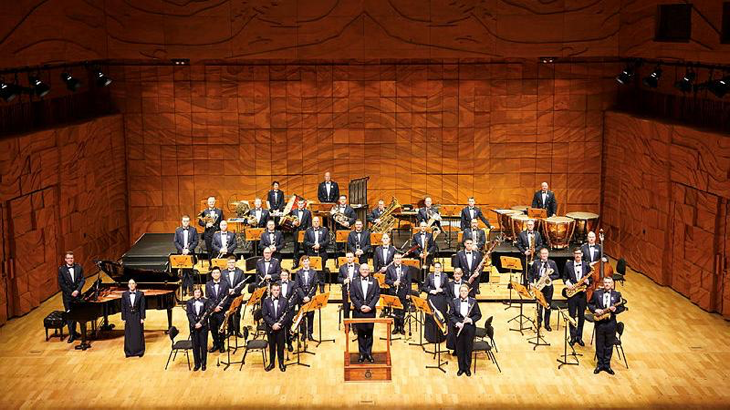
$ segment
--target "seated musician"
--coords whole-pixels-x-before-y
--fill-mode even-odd
[[[209,351],[212,352],[219,349],[221,353],[225,353],[224,338],[218,331],[223,323],[225,312],[228,308],[227,304],[222,304],[222,299],[229,293],[228,282],[221,280],[221,270],[216,266],[210,271],[211,279],[205,284],[206,296],[214,308],[209,317],[210,330],[213,341],[213,345]]]
[[[58,283],[61,289],[64,308],[65,312],[70,312],[72,304],[80,299],[81,292],[85,282],[85,279],[82,266],[74,262],[74,255],[72,251],[67,251],[64,256],[65,263],[58,268]],[[76,329],[76,322],[68,319],[67,323],[69,331],[69,337],[67,342],[71,343],[80,336]]]
[[[190,217],[187,215],[183,215],[181,227],[176,228],[174,239],[174,244],[177,250],[177,253],[183,255],[194,255],[197,246],[199,241],[197,230],[190,226]],[[183,269],[182,288],[182,295],[185,296],[189,293],[192,294],[194,282],[193,273],[193,269]]]
[[[448,304],[451,299],[449,296],[448,282],[449,282],[448,276],[442,272],[442,265],[437,260],[434,264],[434,272],[430,273],[425,280],[423,289],[427,294],[427,300],[431,308],[439,310],[444,318],[447,318]],[[425,335],[426,340],[432,343],[438,343],[443,341],[443,334],[437,326],[432,316],[428,314],[426,318]]]
[[[327,249],[330,239],[329,232],[326,227],[320,227],[321,219],[315,216],[312,220],[312,227],[307,229],[304,236],[304,243],[307,255],[310,256],[318,256],[322,258],[322,267],[325,268],[328,258]]]
[[[310,261],[309,257],[305,255],[300,259],[301,268],[296,274],[296,287],[300,304],[300,308],[310,301],[313,296],[315,295],[318,284],[318,276],[316,271],[310,268]],[[302,340],[308,337],[310,340],[314,340],[313,336],[314,320],[314,311],[306,313],[306,330],[303,322],[302,325]]]
[[[375,318],[376,314],[376,306],[379,301],[380,295],[380,288],[377,280],[374,280],[370,275],[370,267],[366,264],[361,264],[359,270],[359,276],[352,282],[350,296],[353,306],[353,318]],[[354,325],[357,333],[359,352],[358,362],[361,363],[367,360],[371,363],[375,362],[372,356],[373,335],[374,323]]]
[[[373,256],[374,272],[385,273],[387,267],[393,260],[396,250],[395,246],[391,246],[390,241],[390,235],[386,233],[382,235],[382,245],[377,247],[374,252]]]
[[[428,232],[427,223],[423,220],[420,224],[420,232],[413,236],[412,241],[412,246],[418,246],[415,252],[421,261],[422,267],[427,273],[438,251],[438,247],[433,239],[433,234]]]
[[[298,294],[297,290],[296,281],[290,279],[290,270],[282,269],[280,276],[280,282],[281,296],[285,298],[290,306],[297,304],[297,298]],[[288,351],[292,352],[293,350],[291,333],[287,331],[285,336]],[[286,321],[286,322],[290,324],[293,317],[294,311],[292,307]]]
[[[295,269],[299,263],[299,259],[304,252],[304,248],[298,240],[300,230],[304,232],[312,225],[312,212],[305,208],[306,204],[304,198],[298,198],[296,210],[292,211],[292,214],[297,218],[293,223],[294,230],[293,234],[294,242],[294,252],[293,256]]]
[[[233,255],[237,245],[235,234],[232,232],[227,231],[227,223],[225,220],[220,222],[220,231],[215,233],[213,240],[213,257],[227,257]]]
[[[421,222],[425,222],[428,224],[432,217],[434,221],[430,226],[437,226],[440,230],[441,224],[441,216],[436,208],[433,206],[431,197],[425,197],[424,202],[424,207],[420,208],[416,216],[416,222],[420,224]]]
[[[488,219],[485,217],[480,208],[475,206],[475,201],[474,197],[468,197],[468,206],[462,209],[460,217],[461,223],[460,228],[464,230],[472,226],[472,220],[481,220],[487,227],[491,229],[492,227]]]
[[[261,235],[259,243],[259,249],[262,250],[268,247],[272,252],[274,257],[281,260],[280,254],[285,245],[283,234],[279,231],[275,230],[275,221],[271,219],[266,222],[266,230]]]
[[[284,192],[279,189],[279,181],[272,181],[272,188],[267,194],[267,205],[270,213],[275,212],[279,212],[283,211],[285,207]]]
[[[324,203],[335,203],[340,196],[338,184],[331,180],[331,175],[329,171],[324,174],[324,181],[319,184],[318,189],[318,198],[319,202]]]
[[[250,226],[254,227],[261,228],[265,228],[267,223],[270,218],[270,214],[268,210],[262,208],[262,200],[259,198],[255,198],[254,203],[254,208],[250,210],[249,215],[254,217],[255,223]]]
[[[594,370],[594,374],[598,374],[602,370],[614,376],[614,372],[610,365],[615,339],[617,322],[616,315],[624,311],[625,307],[619,302],[623,302],[621,293],[614,290],[614,283],[612,278],[607,277],[603,279],[603,288],[595,291],[588,306],[590,311],[596,316],[600,316],[610,311],[610,317],[602,320],[596,320],[595,324],[596,340],[596,348],[597,366]]]
[[[337,205],[333,207],[331,211],[332,215],[341,214],[345,216],[340,222],[336,222],[336,229],[351,229],[356,219],[356,215],[354,210],[347,202],[347,195],[340,195]]]
[[[404,319],[406,303],[406,297],[409,295],[411,286],[411,276],[409,267],[402,264],[402,254],[395,254],[394,259],[394,263],[386,270],[385,279],[385,283],[390,286],[390,294],[398,297],[405,309],[394,309],[395,319],[392,334],[400,333],[405,335],[404,324]]]
[[[554,192],[549,190],[548,182],[542,182],[540,190],[536,191],[533,197],[532,204],[532,208],[537,208],[546,209],[548,217],[554,216],[557,211],[557,202],[555,197]]]
[[[385,204],[383,200],[379,200],[377,205],[367,217],[367,221],[372,224],[376,224],[380,222],[380,217],[385,211]]]
[[[465,242],[465,249],[457,253],[456,264],[462,271],[466,277],[466,281],[470,287],[470,295],[473,297],[480,293],[479,288],[481,281],[481,276],[483,272],[483,265],[479,266],[484,255],[474,249],[473,241],[468,237]]]
[[[459,289],[460,289],[462,285],[467,284],[465,280],[463,280],[463,272],[461,268],[455,267],[453,275],[453,279],[448,282],[447,289],[447,299],[449,304],[454,299],[459,297],[460,293]],[[449,322],[448,337],[447,335],[446,345],[447,349],[451,350],[453,356],[456,346],[456,330],[451,322]]]
[[[525,273],[523,277],[524,279],[523,284],[527,285],[527,274],[528,266],[537,255],[532,253],[536,252],[544,246],[544,243],[540,232],[535,230],[535,220],[527,220],[527,229],[519,233],[516,242],[516,246],[521,254],[525,255],[526,261],[524,265]]]
[[[350,289],[350,284],[359,274],[359,268],[360,264],[356,264],[354,260],[355,259],[353,251],[347,251],[346,256],[347,262],[339,267],[338,282],[342,284],[342,304],[343,318],[350,318],[350,303],[349,299]]]
[[[269,248],[265,248],[263,251],[263,257],[256,262],[256,272],[258,284],[259,287],[264,286],[277,281],[280,279],[281,268],[279,260],[272,257],[273,251]]]
[[[201,288],[196,286],[193,292],[193,297],[186,302],[186,312],[189,323],[191,341],[192,341],[194,361],[194,371],[199,371],[202,366],[202,371],[206,371],[208,334],[208,318],[204,315],[210,305],[209,301],[203,297]]]
[[[593,264],[601,259],[602,249],[602,245],[596,243],[596,236],[595,232],[591,231],[587,235],[587,243],[582,245],[581,249],[583,254],[583,259],[589,264]],[[604,256],[604,262],[607,262],[607,260]]]
[[[225,281],[231,295],[237,297],[241,295],[243,291],[243,285],[236,289],[244,280],[244,272],[235,266],[236,262],[236,258],[233,256],[229,256],[227,260],[227,266],[226,270],[222,272],[222,280]],[[235,313],[229,316],[229,323],[228,330],[229,334],[235,333],[237,337],[243,337],[240,331],[240,324],[241,318],[240,307]]]
[[[589,265],[582,259],[582,251],[578,248],[573,249],[574,261],[566,261],[564,272],[563,281],[569,290],[573,290],[580,285],[589,285],[591,281],[590,275],[591,269]],[[576,342],[581,346],[585,346],[583,339],[582,341],[583,328],[585,320],[585,312],[587,305],[586,291],[581,291],[567,298],[569,313],[572,318],[577,319],[577,327],[570,325],[570,345],[573,346]]]
[[[478,228],[478,219],[471,219],[471,226],[463,231],[463,235],[462,242],[464,242],[468,239],[472,240],[475,250],[483,250],[486,243],[486,235],[483,229]]]
[[[549,275],[550,279],[554,280],[559,278],[559,274],[556,263],[553,260],[549,259],[549,252],[547,248],[541,248],[539,254],[539,258],[533,262],[528,273],[528,282],[533,285],[537,284],[541,277],[545,275]],[[551,309],[544,309],[539,303],[537,306],[538,313],[537,317],[538,327],[541,325],[543,318],[543,312],[544,310],[545,329],[551,332],[550,319]],[[552,302],[554,287],[552,283],[548,286],[543,287],[542,292],[548,304]]]
[[[368,230],[364,230],[362,221],[356,219],[355,224],[355,229],[349,233],[347,242],[349,250],[354,252],[355,256],[357,257],[360,264],[366,263],[371,249],[370,238],[370,233]]]
[[[224,219],[224,215],[222,210],[215,207],[216,201],[215,197],[208,197],[207,203],[208,207],[200,213],[198,224],[205,229],[202,235],[202,237],[206,246],[206,252],[208,255],[208,261],[212,260],[217,254],[213,254],[212,247],[214,235],[220,228],[220,224]]]
[[[459,289],[459,297],[452,300],[450,310],[450,321],[455,329],[456,335],[455,351],[458,359],[458,369],[457,376],[464,374],[469,377],[471,373],[470,369],[471,365],[474,339],[476,328],[476,323],[481,317],[481,313],[476,299],[468,296],[469,292],[469,285],[462,284]]]
[[[271,287],[271,296],[263,300],[262,305],[262,313],[263,319],[266,325],[266,330],[269,349],[269,363],[265,369],[267,372],[273,370],[275,361],[278,354],[278,362],[280,371],[285,373],[286,369],[284,362],[284,347],[288,326],[287,327],[288,305],[287,299],[281,296],[281,285],[275,282]]]

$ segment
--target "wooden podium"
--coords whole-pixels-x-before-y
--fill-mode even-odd
[[[344,328],[346,344],[346,348],[344,354],[344,381],[390,381],[392,380],[390,347],[391,343],[390,339],[393,322],[393,318],[367,318],[349,319],[344,319]],[[386,324],[386,351],[373,352],[374,363],[364,362],[360,364],[357,360],[360,354],[357,352],[350,352],[350,338],[348,335],[351,325],[362,324]]]

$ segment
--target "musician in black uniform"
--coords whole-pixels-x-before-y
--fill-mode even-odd
[[[328,228],[320,226],[321,220],[318,216],[312,219],[312,227],[307,229],[304,236],[304,243],[306,252],[308,256],[318,256],[322,258],[322,267],[325,268],[328,258],[327,248],[329,244],[330,238]]]
[[[221,280],[221,270],[217,267],[213,267],[211,271],[211,279],[206,284],[206,295],[209,301],[214,308],[209,317],[210,330],[213,341],[213,345],[210,350],[210,353],[218,349],[221,353],[225,353],[224,338],[218,331],[223,323],[225,312],[228,308],[227,303],[222,305],[222,299],[230,292],[226,281]]]
[[[572,290],[580,284],[590,285],[591,280],[590,276],[591,268],[582,258],[582,251],[578,248],[573,249],[574,261],[566,261],[563,277],[563,281],[569,290]],[[572,318],[577,319],[577,328],[570,324],[570,345],[573,346],[576,342],[581,346],[585,346],[582,337],[585,318],[585,312],[587,304],[586,291],[581,291],[572,296],[567,298],[569,313]]]
[[[257,228],[264,228],[271,217],[269,211],[262,207],[262,200],[259,198],[255,198],[254,203],[254,208],[250,210],[249,215],[254,217],[255,221],[251,226]]]
[[[272,252],[270,248],[265,248],[263,251],[263,257],[256,262],[256,268],[257,282],[259,286],[267,286],[267,284],[279,281],[280,277],[281,269],[280,263],[278,259],[272,257]]]
[[[213,239],[214,235],[220,228],[220,224],[224,219],[224,215],[222,210],[215,207],[216,199],[212,196],[207,199],[208,207],[200,213],[198,224],[205,229],[202,235],[202,237],[206,246],[206,252],[208,256],[208,260],[211,261],[217,254],[213,255]],[[211,219],[206,222],[205,218]]]
[[[286,369],[284,362],[284,347],[287,330],[286,321],[288,314],[288,304],[286,299],[280,295],[280,284],[274,283],[271,287],[271,297],[265,298],[262,304],[262,314],[266,327],[269,350],[269,363],[265,370],[270,372],[274,367],[274,362],[278,354],[278,362],[280,371],[285,373]]]
[[[591,231],[587,233],[587,243],[583,244],[581,248],[583,256],[583,259],[586,263],[591,264],[601,259],[602,249],[601,245],[596,243],[596,236],[595,232]],[[604,260],[605,263],[608,260]]]
[[[143,292],[136,290],[137,285],[135,279],[130,279],[128,283],[129,290],[122,293],[121,314],[125,329],[124,348],[126,357],[136,356],[143,357],[145,350],[144,327],[144,323],[146,316],[146,308]]]
[[[371,212],[367,217],[367,221],[372,224],[376,224],[380,222],[380,218],[381,216],[385,211],[385,204],[383,200],[379,200],[377,205]]]
[[[516,246],[521,254],[525,255],[525,259],[526,263],[523,264],[525,271],[523,277],[523,285],[527,286],[527,273],[528,267],[532,262],[541,248],[545,245],[544,244],[541,233],[535,230],[535,220],[527,220],[527,229],[519,233],[516,242]],[[531,251],[536,253],[531,255]]]
[[[295,269],[299,263],[299,259],[304,252],[303,247],[298,240],[299,232],[306,232],[307,229],[312,226],[312,212],[305,208],[305,201],[303,198],[299,198],[297,204],[298,206],[296,210],[292,211],[292,214],[298,218],[293,224],[294,230],[293,234],[294,242],[294,252],[293,256]]]
[[[229,289],[229,293],[233,298],[240,296],[243,290],[243,285],[239,289],[235,289],[238,285],[244,281],[244,272],[235,266],[236,260],[235,256],[230,256],[227,261],[227,269],[221,272],[222,281],[225,281]],[[235,313],[229,316],[229,323],[228,330],[229,334],[235,333],[237,337],[243,337],[240,331],[240,324],[241,318],[240,307]]]
[[[452,300],[459,297],[460,293],[459,289],[465,284],[469,286],[467,282],[463,278],[463,272],[461,268],[455,267],[453,275],[453,279],[448,282],[446,292],[448,307]],[[447,349],[451,350],[453,355],[456,348],[456,330],[450,320],[448,324],[449,325],[448,334],[446,341],[446,345]],[[471,287],[469,291],[471,293]]]
[[[532,208],[539,208],[547,210],[547,216],[550,217],[555,215],[557,211],[557,202],[553,191],[550,191],[547,182],[543,182],[541,185],[541,190],[535,192],[532,202]]]
[[[358,259],[359,264],[367,263],[368,257],[371,251],[370,234],[368,230],[363,229],[363,223],[359,220],[355,220],[355,229],[349,233],[347,241],[348,246],[348,250],[352,251]]]
[[[386,266],[390,264],[393,260],[394,256],[396,253],[396,248],[390,245],[390,235],[386,233],[382,235],[382,245],[375,248],[373,255],[374,272],[385,273],[386,269]]]
[[[386,271],[385,278],[385,282],[390,288],[391,295],[398,297],[404,309],[394,309],[395,319],[392,334],[400,333],[405,335],[404,324],[404,319],[407,297],[411,287],[411,275],[409,267],[402,264],[402,254],[396,254],[394,258],[394,262]]]
[[[416,216],[416,222],[420,224],[422,222],[427,222],[433,217],[435,222],[430,226],[435,226],[441,229],[441,217],[438,210],[432,205],[432,198],[427,196],[424,200],[424,207],[419,208],[418,212]]]
[[[80,300],[81,292],[85,282],[85,279],[82,266],[74,262],[74,253],[68,250],[64,255],[65,263],[58,268],[58,283],[62,293],[62,299],[65,312],[69,312],[74,301]],[[72,320],[68,320],[69,337],[66,342],[71,343],[80,336],[76,331],[76,322]]]
[[[475,297],[476,294],[480,293],[479,288],[483,271],[483,265],[479,266],[482,261],[483,257],[481,253],[473,249],[473,241],[468,238],[465,242],[465,249],[461,251],[457,252],[456,265],[455,267],[461,268],[470,287],[470,296]]]
[[[317,286],[319,284],[317,272],[310,268],[310,262],[309,257],[305,255],[300,260],[302,267],[297,273],[296,278],[296,284],[298,296],[298,300],[300,301],[300,308],[310,301],[313,296],[315,295]],[[306,329],[304,328],[304,324],[302,324],[302,340],[307,336],[310,340],[314,340],[313,334],[314,322],[314,312],[308,312],[306,315]]]
[[[478,227],[478,220],[472,218],[471,222],[471,226],[466,228],[463,232],[462,242],[464,242],[468,239],[472,239],[475,250],[483,250],[486,243],[486,235],[484,230]]]
[[[528,276],[529,283],[533,284],[537,283],[544,274],[548,274],[548,270],[553,269],[549,274],[550,279],[553,280],[558,279],[560,275],[558,271],[556,263],[552,260],[548,259],[549,253],[548,248],[542,248],[539,253],[539,259],[535,260],[531,266]],[[538,311],[537,320],[539,328],[542,321],[544,311],[545,328],[547,331],[551,331],[550,320],[551,309],[545,309],[539,304],[537,307]],[[550,304],[552,300],[554,290],[554,286],[551,284],[542,288],[542,292],[548,304]]]
[[[433,234],[428,232],[427,223],[423,220],[420,224],[420,231],[413,236],[412,241],[412,246],[418,246],[415,252],[422,264],[422,269],[428,272],[438,251],[438,248],[433,238]]]
[[[174,243],[178,254],[185,255],[193,255],[193,263],[195,263],[195,250],[199,242],[199,238],[197,230],[190,226],[190,218],[187,214],[182,217],[182,226],[177,228],[175,232]],[[193,269],[183,269],[182,288],[182,295],[186,296],[189,292],[191,295],[194,283],[194,273]]]
[[[202,366],[202,371],[206,371],[208,332],[208,318],[203,316],[210,305],[209,301],[202,296],[202,290],[196,286],[193,292],[193,297],[186,302],[186,311],[189,323],[191,339],[193,348],[194,364],[194,371],[198,371]]]
[[[443,318],[447,318],[448,308],[448,304],[450,300],[448,286],[448,276],[442,272],[442,264],[438,261],[434,263],[434,272],[429,274],[424,283],[423,291],[427,293],[427,301],[432,310],[437,309],[441,313]],[[427,314],[425,325],[425,337],[428,342],[433,343],[440,343],[444,340],[444,335],[437,326],[433,317]],[[448,326],[448,322],[443,324]]]
[[[468,285],[462,284],[459,290],[459,297],[452,300],[450,310],[450,320],[456,332],[456,344],[455,348],[458,361],[458,368],[457,377],[464,373],[468,376],[472,376],[470,371],[476,323],[481,317],[481,313],[476,299],[469,297],[469,289]]]
[[[353,281],[351,285],[351,300],[353,304],[353,318],[375,318],[376,314],[376,306],[379,300],[380,294],[380,289],[377,280],[373,280],[370,276],[370,267],[366,264],[362,264],[359,269],[360,276]],[[355,329],[358,335],[359,358],[357,362],[361,363],[367,360],[371,363],[375,362],[372,356],[373,334],[374,324],[370,323],[368,324],[358,324]]]
[[[472,220],[481,220],[487,227],[491,229],[492,227],[488,219],[485,217],[480,208],[475,206],[475,199],[472,197],[468,197],[468,206],[462,209],[460,216],[461,225],[460,226],[462,230],[464,230],[472,226]]]
[[[339,199],[337,205],[332,208],[330,212],[333,216],[337,213],[342,213],[345,218],[340,222],[336,222],[335,227],[337,229],[347,230],[351,229],[354,224],[356,220],[356,214],[354,210],[347,202],[347,195],[339,195]],[[341,250],[342,244],[338,244],[338,250]]]
[[[342,284],[342,301],[343,318],[350,318],[350,302],[348,298],[350,290],[350,284],[359,274],[359,268],[360,264],[355,263],[354,259],[354,255],[352,251],[347,251],[346,256],[347,262],[339,267],[338,282]]]
[[[226,257],[233,255],[237,245],[235,234],[232,232],[227,231],[227,222],[224,220],[220,222],[220,231],[215,233],[213,237],[212,248],[213,246],[213,259],[219,256]]]
[[[339,190],[338,184],[331,180],[331,175],[329,171],[324,174],[324,181],[319,184],[318,189],[318,198],[319,202],[324,203],[332,203],[336,202],[340,195]]]
[[[279,189],[279,182],[274,180],[272,184],[272,188],[267,194],[267,201],[268,207],[270,211],[283,211],[285,207],[284,192]]]
[[[594,370],[594,374],[598,374],[602,370],[612,375],[615,374],[610,365],[611,359],[615,342],[616,328],[617,324],[616,315],[626,310],[623,304],[619,304],[622,300],[622,296],[620,292],[613,290],[614,284],[612,278],[608,277],[603,279],[603,288],[594,292],[591,300],[588,305],[589,309],[595,316],[599,316],[607,312],[611,312],[610,318],[595,322],[597,367]]]
[[[270,248],[274,257],[280,260],[281,251],[285,245],[283,234],[279,231],[274,229],[276,225],[273,219],[270,219],[266,224],[266,230],[261,235],[258,247],[262,252],[266,247]]]
[[[286,328],[289,328],[288,324],[290,324],[294,314],[293,308],[297,303],[297,299],[298,295],[296,283],[294,280],[290,280],[290,272],[283,268],[280,274],[280,282],[278,282],[280,286],[281,297],[285,298],[290,308],[286,320],[287,325]],[[292,339],[291,332],[285,332],[285,337],[288,351],[293,352]]]

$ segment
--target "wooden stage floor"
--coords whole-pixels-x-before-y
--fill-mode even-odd
[[[0,329],[0,383],[5,394],[0,395],[0,408],[96,408],[129,407],[145,408],[226,407],[312,407],[331,408],[354,407],[413,408],[560,407],[677,407],[730,407],[730,324],[717,315],[706,313],[670,289],[658,286],[643,276],[630,271],[625,287],[618,287],[629,301],[630,310],[619,317],[627,324],[623,340],[630,368],[626,368],[614,353],[612,365],[617,375],[593,375],[593,346],[576,347],[583,355],[580,365],[558,369],[556,360],[563,350],[563,330],[556,327],[557,314],[553,313],[553,331],[545,336],[552,346],[533,348],[526,339],[533,335],[509,331],[507,321],[518,312],[498,302],[481,302],[483,319],[493,315],[501,374],[484,356],[480,356],[476,373],[470,378],[456,377],[456,357],[448,357],[447,373],[424,368],[435,361],[419,347],[410,346],[402,340],[393,342],[393,381],[376,383],[343,383],[343,360],[344,336],[337,328],[337,305],[328,305],[323,316],[325,338],[335,338],[337,342],[309,348],[317,354],[303,358],[312,368],[290,366],[285,374],[276,369],[266,374],[262,368],[260,354],[251,354],[243,369],[216,367],[216,361],[225,355],[210,354],[207,372],[189,372],[184,357],[179,356],[166,372],[164,367],[170,348],[170,341],[163,332],[167,322],[163,311],[150,311],[146,325],[147,352],[143,358],[124,359],[122,328],[112,331],[105,339],[92,342],[93,348],[83,353],[54,338],[45,343],[42,320],[48,313],[61,307],[60,295],[55,296],[24,317],[13,319]],[[187,321],[181,307],[174,309],[174,323],[187,336]],[[591,340],[592,324],[586,323],[584,340]],[[383,342],[377,340],[375,350],[383,349]],[[121,327],[118,314],[112,321]]]

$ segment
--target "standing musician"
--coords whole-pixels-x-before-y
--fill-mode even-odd
[[[548,259],[549,253],[548,248],[542,248],[539,253],[539,259],[532,263],[528,276],[529,283],[535,284],[539,281],[541,277],[547,273],[550,268],[553,272],[549,274],[550,279],[554,280],[559,278],[559,274],[556,263],[552,260]],[[544,310],[545,328],[547,331],[551,331],[550,321],[551,309],[545,309],[538,303],[537,308],[538,313],[537,316],[538,327],[540,327]],[[554,286],[551,284],[542,288],[542,292],[548,304],[550,304],[552,300],[554,290]]]
[[[286,313],[288,306],[287,299],[280,295],[281,289],[281,285],[275,282],[271,288],[271,297],[264,299],[262,306],[262,314],[266,327],[269,350],[269,363],[265,370],[270,372],[274,367],[274,362],[278,354],[278,362],[280,371],[285,373],[286,369],[284,362],[284,347],[288,326],[286,326],[288,313]]]
[[[270,214],[268,210],[262,208],[262,200],[259,198],[255,198],[254,203],[254,208],[250,210],[249,215],[254,216],[255,222],[252,227],[262,228],[266,227],[267,222],[270,218]]]
[[[281,296],[289,302],[289,306],[295,305],[297,302],[297,288],[295,280],[290,280],[290,273],[287,269],[282,269],[280,276],[281,279],[279,283],[280,287]],[[292,336],[290,332],[285,332],[287,346],[287,350],[291,352],[293,351],[292,340]],[[292,308],[291,308],[287,318],[287,323],[290,323],[294,313]]]
[[[471,226],[467,228],[463,231],[463,243],[468,239],[472,240],[475,250],[482,250],[486,243],[486,235],[484,230],[479,228],[477,219],[471,219]]]
[[[470,296],[475,297],[476,294],[480,293],[479,288],[483,271],[483,265],[477,272],[477,268],[483,257],[481,253],[475,250],[473,241],[468,237],[465,241],[465,249],[457,253],[457,267],[459,267],[467,277],[467,281],[470,288]]]
[[[80,300],[81,292],[85,282],[85,279],[82,266],[74,262],[74,255],[72,251],[67,251],[64,256],[65,263],[58,268],[58,283],[62,292],[62,299],[65,312],[69,313],[73,302]],[[68,319],[67,323],[69,331],[69,337],[67,342],[71,343],[80,336],[76,331],[76,322]]]
[[[235,235],[233,232],[227,231],[227,222],[224,220],[220,222],[220,231],[215,233],[212,242],[214,258],[220,255],[225,257],[232,256],[237,246]]]
[[[576,342],[581,346],[585,346],[582,337],[585,318],[585,312],[587,304],[586,293],[583,291],[577,293],[571,297],[568,297],[568,306],[570,316],[575,319],[577,315],[577,328],[570,324],[570,345],[573,346]],[[591,268],[586,262],[582,260],[582,251],[578,248],[573,249],[574,261],[566,261],[563,280],[568,289],[573,290],[582,279],[586,277],[586,285],[590,284],[590,276]]]
[[[342,301],[343,318],[350,318],[350,303],[349,299],[350,291],[350,285],[354,278],[356,278],[359,274],[359,266],[361,265],[354,262],[354,255],[352,251],[347,251],[346,256],[347,262],[339,267],[338,282],[342,284]]]
[[[310,268],[310,262],[309,257],[305,255],[301,259],[302,268],[297,272],[296,281],[296,286],[300,308],[310,301],[316,292],[316,289],[319,283],[317,272]],[[301,326],[302,330],[302,340],[307,337],[311,340],[314,340],[313,334],[314,322],[314,311],[306,313],[306,330],[303,322]]]
[[[331,213],[333,214],[337,212],[343,213],[347,219],[341,224],[336,222],[336,228],[351,229],[356,220],[356,215],[354,210],[347,202],[347,195],[343,195],[338,196],[340,197],[336,206],[332,208]]]
[[[256,273],[258,282],[260,287],[266,286],[271,283],[278,281],[280,279],[281,269],[280,263],[278,259],[272,257],[272,252],[270,248],[265,248],[263,251],[263,258],[258,260],[256,263]]]
[[[582,245],[581,249],[583,254],[583,259],[589,264],[599,261],[601,257],[601,253],[602,245],[596,243],[596,236],[595,232],[591,231],[587,234],[587,243]],[[604,263],[608,260],[604,258]]]
[[[386,233],[382,235],[382,245],[377,247],[374,252],[373,259],[374,269],[376,272],[385,273],[386,269],[385,267],[392,262],[396,253],[396,248],[390,245],[390,235]]]
[[[521,254],[525,255],[526,261],[524,265],[525,273],[523,277],[523,284],[527,286],[527,270],[529,265],[535,257],[536,255],[531,255],[531,252],[538,252],[544,245],[544,244],[541,234],[535,230],[535,220],[527,220],[527,230],[520,232],[516,241],[516,245]]]
[[[359,270],[360,275],[352,282],[350,295],[353,306],[353,318],[375,318],[376,314],[376,306],[380,297],[380,288],[378,282],[370,277],[370,267],[366,264],[361,264]],[[361,363],[367,360],[371,363],[375,362],[372,356],[373,335],[374,323],[355,325],[358,337],[359,357],[358,362]]]
[[[450,310],[450,321],[453,325],[456,335],[455,351],[458,359],[458,369],[457,376],[464,374],[471,376],[470,366],[471,366],[473,346],[476,327],[476,323],[481,317],[481,313],[476,299],[468,296],[469,292],[469,285],[462,284],[459,289],[459,297],[452,300]]]
[[[611,312],[610,318],[595,322],[597,367],[594,370],[594,374],[598,374],[602,370],[612,375],[615,375],[610,365],[611,359],[615,342],[616,328],[617,323],[616,319],[616,315],[624,311],[625,307],[621,305],[616,306],[622,299],[621,293],[613,290],[614,283],[612,278],[607,277],[603,279],[603,288],[594,292],[591,300],[588,306],[590,310],[595,315],[599,316],[609,311]]]
[[[312,216],[311,211],[305,209],[305,200],[299,197],[297,202],[298,208],[291,213],[298,218],[293,222],[294,232],[293,236],[294,240],[294,252],[293,256],[295,269],[298,265],[300,256],[304,253],[303,248],[298,240],[299,232],[306,232],[307,229],[312,226]]]
[[[385,204],[383,200],[382,199],[378,201],[377,205],[367,217],[367,221],[372,224],[376,224],[380,222],[380,217],[385,211]]]
[[[438,251],[438,247],[433,239],[433,234],[428,232],[427,223],[424,221],[420,221],[420,232],[413,236],[412,241],[412,246],[419,246],[416,250],[416,255],[421,259],[422,267],[427,273]]]
[[[145,350],[144,327],[144,323],[146,316],[146,309],[143,291],[137,291],[137,285],[134,279],[128,280],[128,291],[123,292],[122,296],[121,311],[122,320],[125,328],[124,349],[126,357],[135,356],[143,357]]]
[[[370,236],[370,232],[363,229],[363,222],[359,220],[355,220],[355,229],[349,233],[347,242],[348,246],[348,250],[353,251],[355,255],[358,259],[360,264],[366,263],[371,249]]]
[[[539,190],[534,194],[532,202],[532,208],[537,208],[546,209],[548,217],[554,216],[557,211],[557,202],[553,191],[548,190],[549,187],[547,182],[542,182],[541,186],[541,190]]]
[[[193,292],[193,297],[186,302],[186,313],[188,318],[193,349],[194,363],[194,371],[199,371],[202,366],[202,371],[206,371],[208,332],[208,319],[202,319],[210,304],[208,300],[203,297],[201,288],[196,286]]]
[[[283,234],[279,231],[275,230],[275,222],[272,218],[266,222],[266,229],[261,235],[259,242],[259,249],[263,251],[267,247],[271,249],[274,257],[280,260],[280,251],[284,248],[285,244]]]
[[[244,281],[244,272],[235,266],[236,259],[233,255],[227,258],[227,269],[221,273],[223,282],[224,280],[229,290],[229,294],[237,297],[241,295],[243,289],[234,290],[240,283]],[[240,331],[240,323],[241,319],[240,308],[235,313],[229,316],[229,324],[228,329],[229,334],[235,333],[237,337],[243,337]]]
[[[407,300],[406,299],[410,292],[411,286],[411,276],[409,267],[402,264],[402,255],[397,253],[394,257],[394,263],[386,270],[385,279],[385,283],[390,286],[391,295],[398,297],[404,309],[394,309],[395,321],[392,334],[400,333],[405,335],[404,324],[404,318]]]
[[[199,241],[197,230],[190,226],[190,217],[187,215],[183,215],[181,221],[183,226],[176,228],[174,239],[174,244],[177,250],[178,254],[187,255],[194,254]],[[189,293],[192,294],[194,282],[192,269],[183,269],[182,288],[182,295],[185,296]]]
[[[424,207],[420,208],[416,216],[417,223],[425,222],[427,223],[435,214],[435,222],[431,225],[441,228],[441,222],[440,224],[441,217],[438,211],[432,204],[432,198],[428,196],[424,200]]]
[[[318,256],[322,258],[322,266],[325,267],[328,259],[327,249],[330,239],[328,228],[320,226],[321,222],[320,217],[314,217],[312,220],[312,227],[307,229],[304,236],[304,244],[307,256]]]
[[[468,197],[468,206],[462,209],[460,217],[461,223],[460,228],[464,230],[472,226],[472,220],[481,220],[491,230],[492,226],[487,218],[483,214],[480,208],[475,206],[475,201],[474,197]]]
[[[198,224],[205,229],[202,235],[206,247],[206,251],[208,255],[208,260],[211,261],[217,254],[213,256],[213,239],[214,235],[220,228],[220,223],[224,220],[224,216],[222,210],[215,207],[216,199],[212,196],[207,199],[208,207],[200,213]],[[205,218],[209,218],[206,222]]]
[[[460,294],[460,289],[463,284],[469,285],[463,279],[463,272],[461,268],[455,267],[453,275],[453,280],[449,281],[446,292],[448,304],[449,306],[453,299],[458,298]],[[449,320],[449,325],[448,334],[446,342],[446,347],[453,352],[456,348],[456,330],[451,322]]]
[[[331,180],[331,175],[329,171],[324,174],[324,181],[319,184],[318,189],[318,198],[319,202],[324,203],[335,203],[340,196],[338,184]]]
[[[434,272],[429,274],[425,281],[423,289],[427,294],[427,300],[432,308],[439,310],[444,318],[447,318],[448,308],[448,304],[450,300],[448,286],[448,278],[446,274],[442,273],[442,264],[438,261],[434,263]],[[425,324],[425,336],[426,340],[432,343],[439,343],[443,341],[443,334],[437,326],[433,317],[428,314]]]
[[[279,181],[272,181],[272,188],[267,194],[267,204],[269,211],[283,211],[285,207],[284,192],[279,190]]]
[[[209,318],[210,330],[213,341],[213,345],[209,351],[212,352],[219,349],[221,353],[225,353],[224,338],[218,331],[223,323],[225,312],[228,306],[218,306],[223,298],[229,293],[228,282],[221,280],[221,270],[216,266],[211,271],[211,279],[206,283],[205,292],[208,299],[211,305],[214,309]]]

